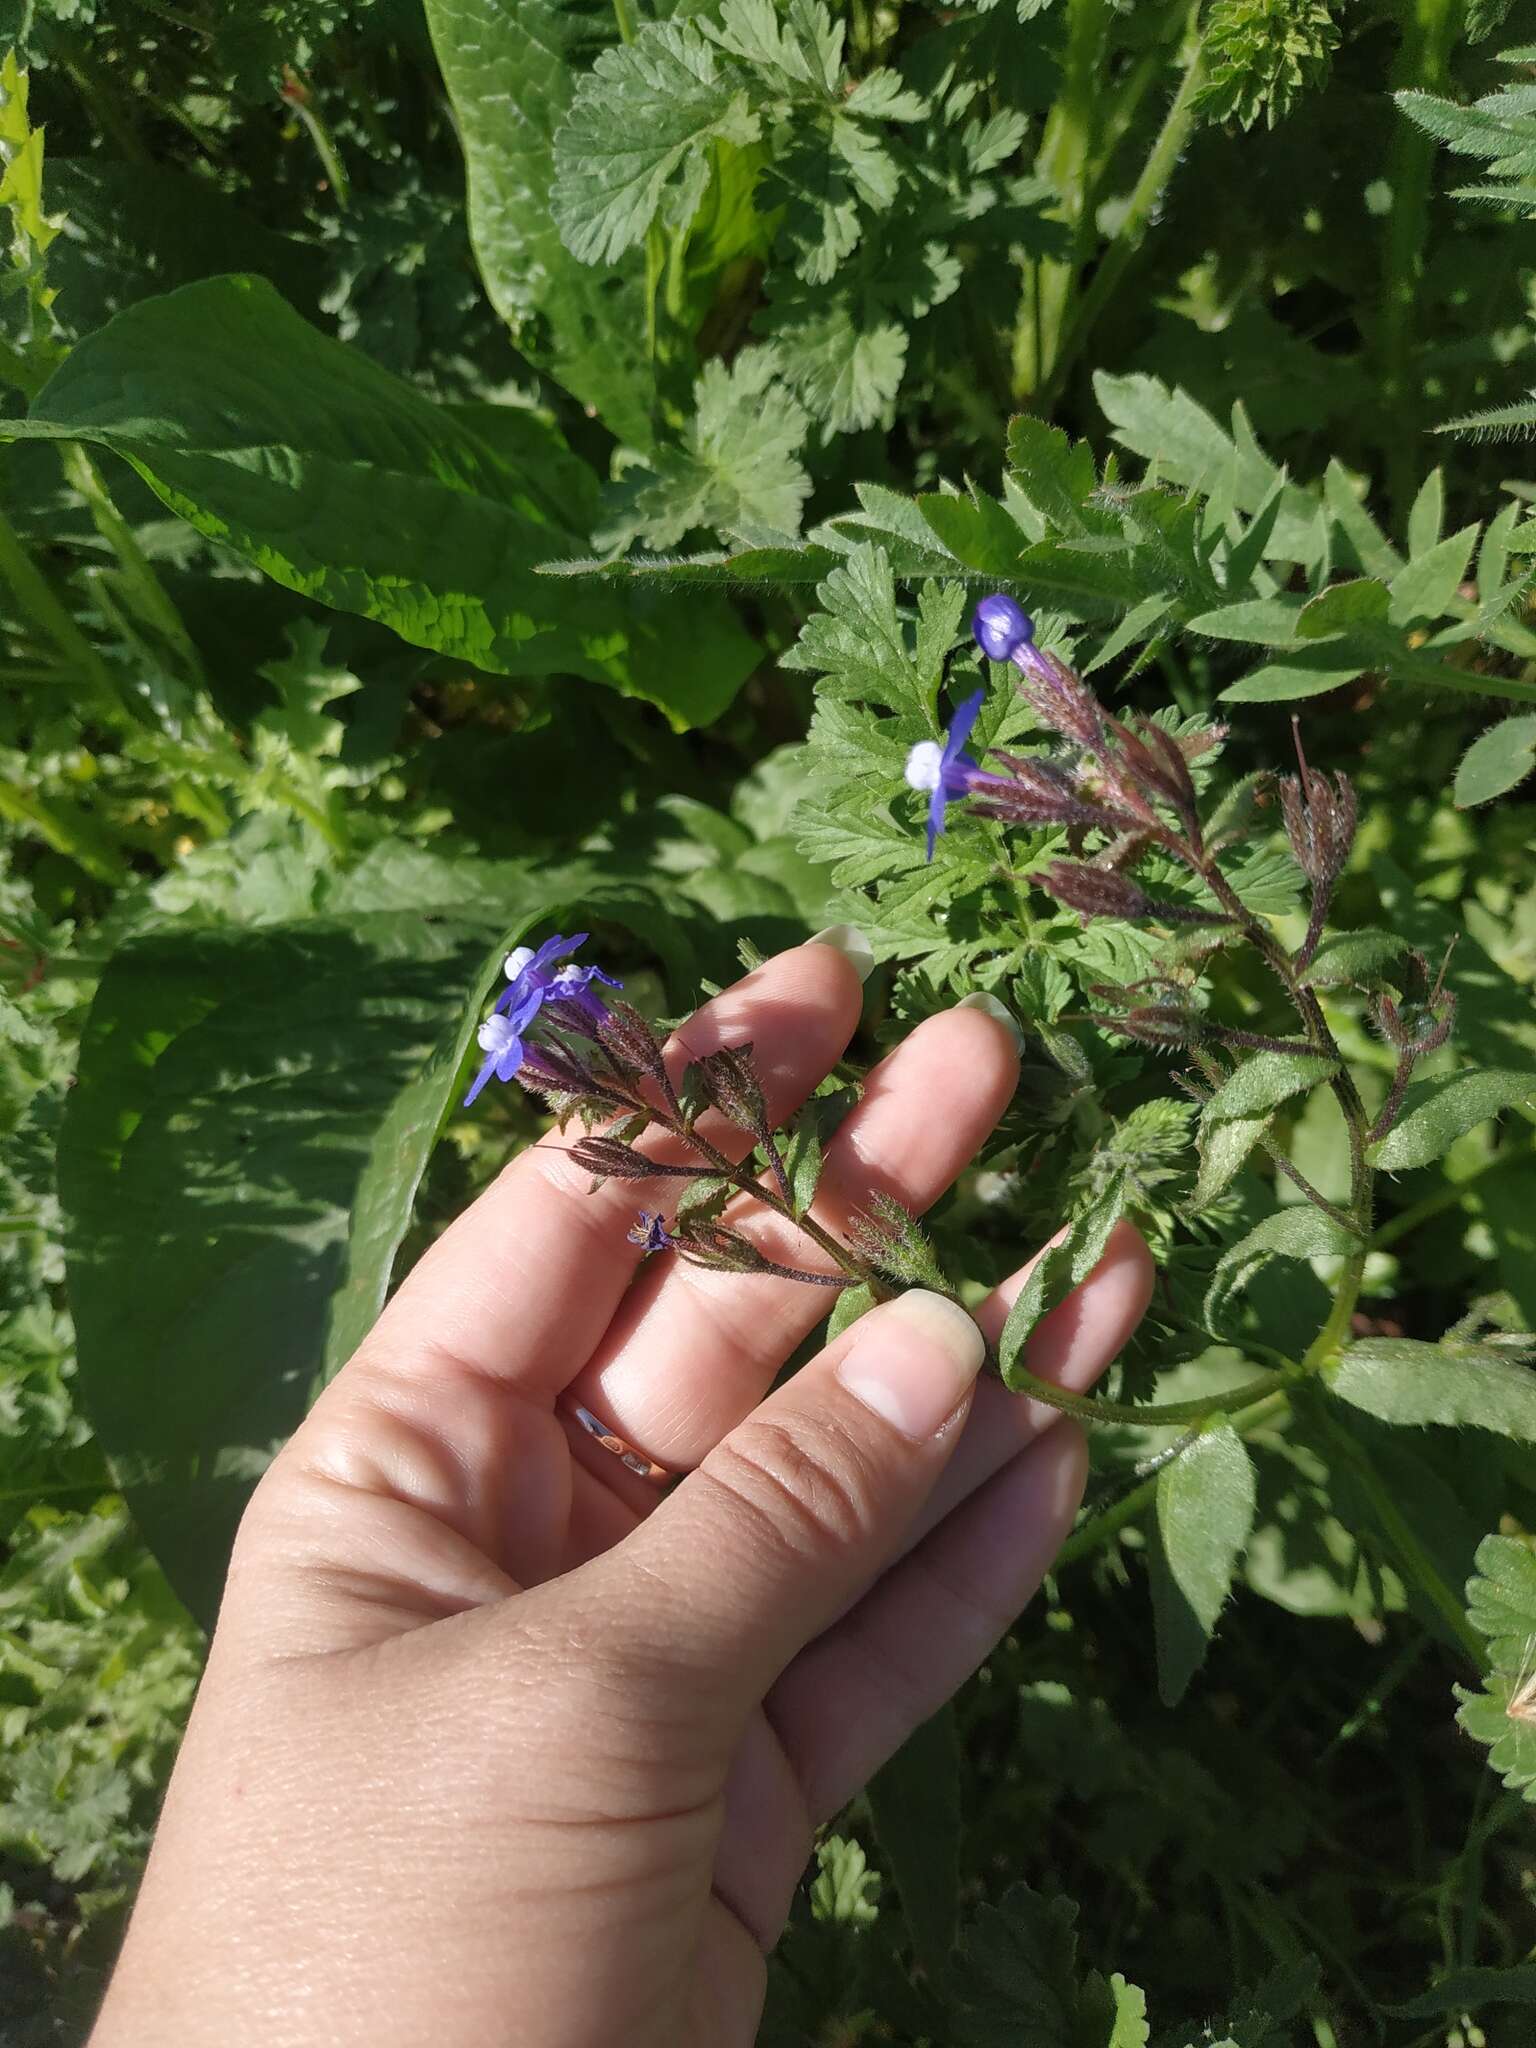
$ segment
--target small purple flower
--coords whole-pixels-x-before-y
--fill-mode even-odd
[[[514,1021],[502,1015],[493,1014],[482,1023],[477,1032],[477,1043],[487,1055],[463,1102],[466,1108],[472,1105],[493,1074],[504,1083],[513,1079],[522,1065],[525,1053],[523,1040]]]
[[[536,949],[520,946],[506,957],[504,971],[508,984],[494,1007],[499,1012],[505,1011],[516,1019],[521,1012],[526,1024],[550,995],[582,993],[594,978],[614,986],[620,985],[596,968],[556,967],[555,963],[580,948],[589,936],[584,932],[568,937],[554,935]]]
[[[628,1241],[639,1246],[648,1254],[676,1249],[678,1240],[667,1230],[663,1213],[641,1210],[637,1224],[628,1231]]]
[[[946,806],[968,794],[982,774],[980,767],[964,750],[986,694],[984,689],[976,691],[955,710],[942,743],[932,739],[915,744],[908,754],[904,775],[909,788],[930,794],[927,831],[927,859],[932,862],[938,836],[944,831]]]
[[[578,1030],[590,1031],[607,1012],[589,985],[595,980],[615,988],[622,985],[597,967],[556,966],[586,942],[586,932],[568,937],[554,935],[537,948],[518,947],[505,958],[504,973],[508,985],[496,1001],[492,1014],[479,1028],[476,1041],[487,1056],[465,1099],[464,1107],[472,1105],[492,1075],[504,1082],[514,1078],[524,1063],[527,1035],[545,1004],[557,1004],[557,1018]]]

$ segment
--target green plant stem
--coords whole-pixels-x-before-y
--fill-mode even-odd
[[[115,676],[56,595],[5,514],[0,510],[0,577],[7,583],[26,617],[58,650],[66,663],[83,677],[104,701],[118,709],[122,698]]]
[[[327,126],[313,107],[300,100],[286,102],[304,125],[319,158],[339,212],[347,212],[350,204],[350,183],[345,169]]]
[[[1387,1220],[1377,1228],[1370,1242],[1371,1250],[1384,1250],[1435,1217],[1459,1205],[1467,1191],[1481,1181],[1512,1166],[1531,1162],[1536,1156],[1536,1146],[1515,1144],[1504,1148],[1483,1164],[1457,1181],[1446,1183],[1416,1203]]]
[[[1073,249],[1068,259],[1042,259],[1032,266],[1015,333],[1013,371],[1014,397],[1028,400],[1040,392],[1051,369],[1081,265],[1086,259],[1092,220],[1092,166],[1106,94],[1104,57],[1112,11],[1109,0],[1070,0],[1061,80],[1036,159],[1036,172],[1049,183],[1072,234]]]
[[[1328,1317],[1304,1355],[1302,1365],[1307,1372],[1316,1371],[1330,1363],[1349,1334],[1351,1319],[1360,1294],[1368,1248],[1363,1243],[1358,1250],[1349,1254],[1339,1279]]]
[[[1047,410],[1059,396],[1066,375],[1081,352],[1106,305],[1113,299],[1168,185],[1194,125],[1197,96],[1204,81],[1204,45],[1197,33],[1199,4],[1192,6],[1187,34],[1192,45],[1179,86],[1116,230],[1055,351],[1040,393],[1040,407]]]
[[[1433,166],[1439,146],[1434,138],[1398,114],[1387,175],[1392,197],[1382,253],[1382,291],[1380,325],[1381,417],[1384,424],[1383,455],[1389,502],[1398,519],[1404,517],[1419,475],[1419,444],[1424,422],[1423,395],[1413,371],[1418,300],[1424,270]],[[1449,58],[1462,26],[1463,0],[1399,0],[1403,37],[1393,73],[1393,88],[1443,92],[1449,81]]]
[[[1074,1532],[1060,1549],[1054,1569],[1058,1570],[1104,1547],[1120,1530],[1139,1519],[1155,1502],[1159,1475],[1152,1475]],[[1285,1391],[1276,1391],[1244,1411],[1229,1415],[1228,1420],[1244,1436],[1250,1435],[1271,1421],[1288,1413],[1290,1404]]]
[[[1244,1407],[1262,1400],[1301,1377],[1305,1368],[1301,1363],[1265,1372],[1252,1380],[1223,1393],[1164,1404],[1139,1406],[1077,1394],[1016,1368],[1010,1389],[1083,1420],[1100,1424],[1121,1424],[1142,1427],[1158,1427],[1199,1422],[1229,1411],[1234,1404]]]

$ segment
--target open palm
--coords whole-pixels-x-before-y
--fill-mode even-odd
[[[643,1253],[629,1241],[636,1185],[591,1185],[555,1133],[518,1159],[432,1250],[263,1480],[242,1529],[209,1668],[98,2044],[161,2037],[186,2042],[738,2043],[753,2038],[764,1967],[820,1821],[830,1815],[981,1660],[1038,1584],[1076,1510],[1085,1457],[1079,1433],[1055,1413],[973,1378],[982,1347],[956,1308],[925,1294],[876,1310],[776,1392],[772,1382],[827,1310],[823,1290],[768,1276],[718,1274]],[[965,1167],[1010,1099],[1017,1068],[1012,1034],[987,1011],[964,1007],[928,1021],[878,1068],[828,1151],[816,1216],[835,1232],[878,1190],[923,1210]],[[782,954],[705,1007],[677,1037],[675,1060],[751,1040],[776,1120],[792,1114],[841,1055],[859,1019],[860,976],[833,942]],[[1115,1354],[1147,1303],[1151,1267],[1141,1239],[1122,1225],[1096,1274],[1035,1332],[1031,1371],[1083,1389]],[[949,1388],[924,1433],[881,1396],[856,1398],[855,1346],[889,1384]],[[580,1404],[683,1482],[668,1492],[631,1472],[574,1420]],[[792,1226],[748,1204],[739,1226],[803,1267],[820,1263]],[[995,1337],[1022,1272],[977,1311]],[[749,1140],[718,1119],[702,1128],[739,1158]]]

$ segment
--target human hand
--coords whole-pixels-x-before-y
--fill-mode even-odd
[[[1081,1433],[1057,1412],[977,1380],[982,1334],[955,1304],[917,1292],[874,1309],[766,1400],[774,1375],[827,1310],[820,1288],[655,1260],[637,1273],[634,1183],[591,1184],[554,1134],[522,1155],[433,1248],[262,1480],[243,1522],[208,1667],[96,2044],[508,2044],[532,2048],[750,2043],[761,2011],[765,1965],[820,1822],[832,1814],[980,1662],[1038,1585],[1075,1513],[1085,1474]],[[925,1023],[880,1065],[828,1152],[816,1213],[834,1231],[877,1189],[922,1211],[960,1174],[1010,1099],[1018,1064],[1011,1034],[992,1014],[964,1006]],[[788,1116],[839,1058],[859,1019],[860,977],[832,936],[770,960],[691,1019],[676,1060],[751,1039],[776,1120]],[[1027,1358],[1034,1374],[1083,1390],[1120,1348],[1147,1304],[1152,1270],[1142,1239],[1122,1224],[1093,1276],[1036,1330]],[[579,1404],[683,1481],[666,1495],[582,1431]],[[1023,1272],[985,1303],[976,1320],[995,1338]],[[791,1226],[749,1207],[741,1226],[769,1246]],[[749,1140],[713,1116],[700,1127],[739,1158]]]

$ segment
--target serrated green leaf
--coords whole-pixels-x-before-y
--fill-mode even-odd
[[[1276,1256],[1296,1260],[1345,1255],[1357,1242],[1338,1222],[1310,1202],[1273,1212],[1224,1253],[1215,1269],[1204,1307],[1206,1325],[1213,1333],[1222,1331],[1233,1297],[1247,1287],[1260,1269]]]
[[[535,574],[533,564],[570,541],[550,492],[561,444],[551,444],[551,464],[518,471],[452,413],[299,318],[261,278],[222,277],[135,305],[77,347],[38,397],[27,420],[4,422],[5,436],[94,442],[126,458],[162,500],[200,532],[242,554],[275,581],[329,605],[382,621],[406,640],[508,675],[573,672],[652,700],[681,725],[706,722],[723,710],[757,655],[728,611],[655,595],[573,587]]]
[[[1297,635],[1297,624],[1304,600],[1287,594],[1273,597],[1243,600],[1201,613],[1188,621],[1188,630],[1214,638],[1276,646],[1293,644]]]
[[[771,356],[760,348],[743,351],[729,367],[718,361],[707,364],[694,389],[694,414],[683,427],[679,441],[656,449],[638,483],[627,479],[633,494],[620,517],[599,539],[602,544],[623,545],[637,537],[653,548],[673,548],[694,530],[709,530],[764,547],[796,533],[812,482],[798,456],[810,422],[796,399],[777,381]]]
[[[1526,1543],[1499,1534],[1484,1538],[1476,1553],[1476,1574],[1467,1586],[1468,1618],[1487,1644],[1490,1667],[1479,1690],[1458,1687],[1458,1721],[1467,1733],[1490,1749],[1489,1763],[1510,1790],[1519,1790],[1528,1801],[1536,1802],[1536,1557]]]
[[[1387,1422],[1404,1425],[1476,1426],[1524,1442],[1536,1442],[1536,1372],[1491,1350],[1461,1350],[1409,1340],[1369,1339],[1350,1346],[1326,1380],[1335,1396]]]
[[[584,264],[611,263],[644,241],[666,191],[685,179],[696,206],[709,170],[706,146],[716,140],[742,145],[757,139],[758,125],[740,74],[691,20],[648,21],[633,41],[604,50],[576,90],[569,116],[555,134],[550,209],[568,249]]]
[[[949,2044],[957,2048],[1113,2048],[1146,2048],[1145,2000],[1139,1990],[1118,1975],[1108,1981],[1095,1971],[1078,1978],[1075,1904],[1066,1898],[1046,1898],[1022,1884],[1011,1886],[997,1907],[983,1906],[972,1923],[948,1980]]]
[[[1068,1226],[1060,1241],[1048,1247],[1036,1261],[1007,1318],[997,1346],[1004,1382],[1016,1390],[1022,1384],[1015,1371],[1024,1361],[1029,1338],[1042,1318],[1061,1302],[1098,1264],[1113,1229],[1125,1212],[1126,1194],[1123,1181],[1118,1178]]]
[[[1176,1705],[1201,1665],[1253,1525],[1257,1494],[1252,1462],[1240,1437],[1228,1422],[1208,1430],[1159,1473],[1149,1558],[1156,1633],[1160,1698],[1166,1706]]]
[[[1479,736],[1470,746],[1458,765],[1453,788],[1453,799],[1458,808],[1469,808],[1492,801],[1520,784],[1536,765],[1536,714],[1522,714],[1505,719]]]
[[[1384,1170],[1399,1171],[1425,1165],[1442,1156],[1461,1135],[1509,1108],[1536,1108],[1536,1073],[1499,1069],[1485,1069],[1438,1076],[1412,1083],[1406,1093],[1403,1107],[1391,1131],[1367,1150],[1370,1163]]]
[[[1300,649],[1285,663],[1269,663],[1219,692],[1223,702],[1266,702],[1290,700],[1320,694],[1343,686],[1363,673],[1364,664],[1350,656],[1343,644],[1329,641],[1312,648]]]

